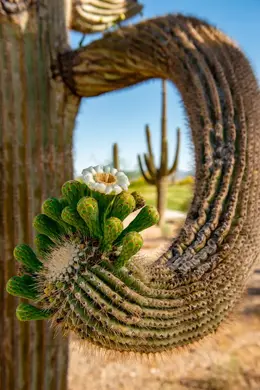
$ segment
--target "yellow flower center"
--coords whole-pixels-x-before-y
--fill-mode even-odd
[[[114,184],[116,183],[116,179],[115,176],[110,173],[97,173],[95,176],[95,178],[96,182],[100,183],[109,184]]]

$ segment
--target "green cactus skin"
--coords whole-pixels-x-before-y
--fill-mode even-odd
[[[83,197],[90,194],[90,191],[86,185],[86,184],[75,180],[71,180],[71,181],[66,182],[63,186],[61,191],[63,196],[69,205],[76,208],[78,201]]]
[[[16,246],[13,253],[16,260],[26,267],[32,271],[39,271],[42,267],[42,263],[37,257],[29,246],[25,244],[21,244],[17,246]]]
[[[55,198],[49,198],[43,203],[42,208],[42,213],[46,215],[59,224],[66,232],[70,233],[72,229],[70,225],[66,224],[62,218],[61,214],[63,209],[64,209],[64,203]]]
[[[88,235],[89,231],[89,229],[86,223],[83,221],[78,212],[73,206],[67,206],[62,210],[61,217],[65,223],[66,222],[69,226],[70,225],[74,227],[78,230],[82,232],[82,234],[84,234]]]
[[[105,224],[104,225],[104,234],[103,241],[102,250],[106,250],[110,248],[115,240],[117,239],[120,234],[123,230],[123,224],[120,219],[119,219],[115,217],[111,217],[107,219]]]
[[[147,173],[143,166],[142,160],[140,155],[138,155],[138,162],[140,170],[146,182],[149,184],[155,185],[157,190],[157,208],[159,212],[160,218],[158,222],[161,227],[164,223],[164,214],[167,203],[168,177],[172,175],[176,172],[178,165],[179,156],[180,148],[180,128],[177,129],[177,142],[175,155],[174,160],[172,166],[168,169],[168,152],[167,129],[166,97],[166,80],[162,80],[162,107],[161,130],[161,158],[160,167],[158,168],[155,167],[154,157],[152,149],[151,139],[151,135],[150,130],[148,125],[146,125],[146,137],[148,149],[148,154],[144,154],[144,159],[147,169]]]
[[[131,193],[131,194],[135,200],[135,207],[133,211],[136,211],[141,208],[145,206],[146,203],[144,198],[139,192],[135,191]]]
[[[35,283],[35,278],[32,277],[28,275],[24,275],[20,277],[19,276],[15,276],[13,277],[8,281],[6,289],[8,293],[12,295],[17,296],[31,300],[36,300],[38,296],[37,291],[37,289]]]
[[[115,322],[115,326],[121,328],[113,319],[114,314],[118,320],[123,319],[130,323],[137,321],[133,316],[123,312],[114,306],[115,295],[121,306],[131,311],[137,305],[123,303],[119,295],[114,293],[109,284],[107,285],[95,274],[97,265],[106,268],[111,266],[116,276],[122,268],[127,270],[126,266],[134,260],[133,256],[142,248],[143,240],[139,232],[154,224],[158,221],[158,213],[155,208],[148,206],[143,207],[133,221],[124,230],[123,221],[136,206],[135,199],[131,194],[124,191],[118,195],[111,196],[99,193],[99,197],[84,196],[85,191],[81,192],[82,198],[78,198],[80,186],[76,181],[71,181],[62,185],[62,192],[66,200],[63,210],[60,201],[55,198],[49,199],[43,203],[42,211],[48,213],[38,215],[34,220],[34,226],[40,233],[36,239],[36,249],[40,259],[39,261],[31,248],[23,244],[18,246],[14,251],[16,259],[28,267],[27,274],[18,277],[14,276],[8,282],[6,288],[8,293],[17,296],[28,299],[35,302],[36,306],[20,304],[17,309],[17,318],[22,321],[50,319],[65,331],[69,329],[77,334],[82,338],[87,338],[87,331],[91,323],[95,324],[95,318],[103,307],[100,319],[109,314],[107,321]],[[100,205],[106,204],[111,213],[104,214],[100,219],[99,211]],[[63,229],[60,219],[69,226],[74,226],[75,232]],[[88,315],[93,312],[93,318]]]
[[[139,213],[136,217],[124,230],[120,235],[116,241],[117,244],[122,242],[123,239],[126,234],[134,231],[139,232],[148,228],[152,226],[159,221],[159,214],[155,207],[146,205],[148,206],[143,207]]]
[[[42,234],[37,234],[35,238],[36,252],[39,256],[40,257],[44,259],[45,256],[52,250],[55,245],[53,241],[49,239],[46,235]]]
[[[143,240],[141,235],[138,233],[134,231],[126,233],[122,241],[122,249],[119,256],[116,260],[115,262],[115,266],[116,268],[120,268],[126,265],[129,259],[137,253],[141,248],[143,244]]]
[[[113,145],[113,167],[117,169],[118,170],[120,170],[119,157],[118,145],[119,144],[115,143]]]
[[[17,318],[21,321],[38,320],[42,320],[49,319],[51,315],[51,313],[46,310],[42,310],[35,307],[29,304],[21,303],[17,308],[16,312]]]
[[[88,227],[90,233],[92,237],[100,237],[101,231],[100,233],[99,218],[99,209],[97,200],[93,198],[89,197],[85,197],[80,200],[79,201],[77,205],[77,210],[80,216],[85,222]]]
[[[110,215],[118,218],[122,221],[132,212],[135,210],[136,206],[135,198],[129,193],[124,191],[122,193],[118,195],[114,201]]]

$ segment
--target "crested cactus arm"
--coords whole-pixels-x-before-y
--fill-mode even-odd
[[[132,18],[142,11],[143,6],[134,0],[114,0],[110,1],[102,0],[73,0],[71,7],[71,16],[70,25],[71,29],[87,34],[102,32],[113,25]]]
[[[145,154],[143,156],[148,172],[152,178],[155,178],[157,173],[156,170],[156,169],[153,165],[152,159],[149,155]]]
[[[138,155],[138,162],[140,170],[145,180],[148,184],[155,184],[155,180],[147,175],[143,167],[142,160],[141,161],[141,157],[142,156]]]
[[[174,160],[172,166],[168,171],[168,175],[169,175],[173,174],[176,170],[178,165],[180,149],[180,128],[177,128],[177,144],[175,154]]]
[[[196,181],[194,197],[185,223],[179,235],[164,254],[155,263],[145,267],[145,272],[140,275],[137,271],[130,276],[125,270],[112,274],[111,269],[99,268],[94,271],[102,281],[119,291],[125,291],[125,300],[138,299],[142,312],[138,326],[130,325],[126,322],[113,328],[115,333],[109,332],[110,324],[105,328],[103,320],[94,319],[101,344],[117,349],[154,352],[189,343],[215,331],[233,307],[241,295],[253,266],[259,258],[260,244],[259,148],[260,124],[259,90],[250,65],[237,45],[221,32],[201,20],[176,15],[152,20],[106,35],[103,39],[77,51],[69,58],[65,55],[62,60],[64,67],[70,68],[68,83],[80,96],[91,96],[122,88],[150,78],[167,78],[174,82],[182,96],[191,127],[196,157]],[[144,300],[149,300],[149,306],[144,306]],[[179,307],[173,307],[178,302]]]

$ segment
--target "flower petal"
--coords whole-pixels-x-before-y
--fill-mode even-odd
[[[110,173],[111,169],[110,165],[106,165],[108,166],[104,166],[103,170],[104,168],[104,172],[109,173]]]
[[[125,184],[128,182],[128,178],[125,176],[120,176],[118,177],[117,175],[116,180],[117,178],[117,183],[118,183],[122,184],[120,183]]]
[[[91,173],[92,175],[96,174],[96,172],[92,166],[89,167],[82,170],[82,175],[86,175],[87,173]]]
[[[89,170],[89,168],[86,168],[82,170],[82,174],[83,176],[89,173],[91,173]]]
[[[117,182],[121,184],[125,184],[130,185],[130,184],[129,180],[127,176],[124,172],[121,171],[116,174]]]
[[[98,173],[103,173],[103,166],[102,165],[98,165],[94,167],[95,171]]]
[[[111,193],[113,191],[113,187],[111,185],[107,185],[109,186],[106,186],[105,194],[107,194],[107,195]]]
[[[93,175],[89,172],[85,175],[83,175],[83,178],[86,184],[87,183],[94,182],[94,180]]]
[[[87,183],[88,187],[93,190],[95,189],[97,183],[93,181],[94,182],[91,182]]]
[[[127,191],[128,189],[128,185],[126,184],[122,184],[120,185],[123,190]]]
[[[116,175],[117,171],[118,172],[116,168],[111,168],[111,173],[112,175]]]
[[[95,189],[97,191],[101,193],[105,193],[106,187],[107,186],[103,183],[97,183]]]
[[[122,192],[122,189],[119,185],[115,184],[113,186],[113,192],[116,194],[118,194]]]
[[[116,174],[117,177],[122,176],[126,176],[124,172],[120,171],[119,170]]]

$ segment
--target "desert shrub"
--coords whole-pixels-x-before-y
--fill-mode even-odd
[[[178,180],[174,183],[177,185],[189,185],[187,184],[193,185],[194,183],[194,177],[192,176],[186,176],[186,177],[180,180]]]

